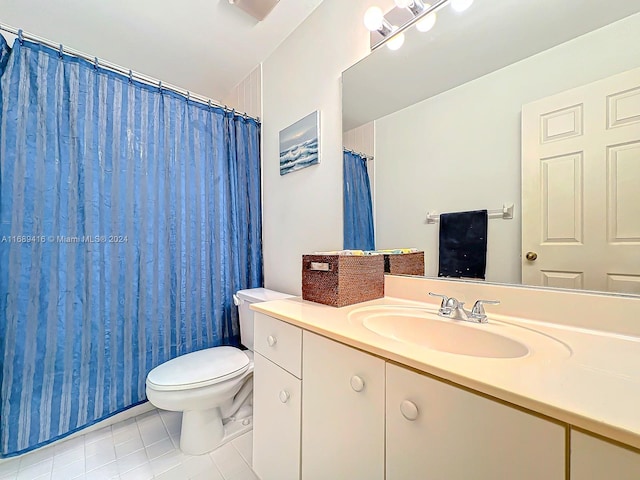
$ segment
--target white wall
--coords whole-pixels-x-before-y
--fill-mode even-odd
[[[342,159],[341,72],[367,54],[369,50],[369,35],[362,23],[364,12],[371,5],[378,4],[384,8],[393,5],[392,0],[325,0],[278,48],[263,64],[263,121],[262,128],[263,156],[263,234],[265,287],[294,294],[301,293],[301,254],[317,251],[341,249],[343,240],[342,225]],[[320,110],[321,125],[320,164],[281,177],[279,173],[278,132],[315,110]]]
[[[376,247],[381,248],[415,247],[426,250],[427,275],[437,275],[438,253],[438,226],[425,224],[427,211],[444,212],[501,208],[504,202],[516,203],[515,220],[490,219],[489,223],[487,280],[514,283],[520,283],[520,197],[520,111],[523,104],[636,67],[640,65],[640,44],[637,40],[640,29],[640,13],[621,21],[529,58],[376,121],[375,175],[376,179]]]
[[[246,77],[237,85],[230,92],[223,100],[224,104],[231,108],[235,108],[237,112],[242,112],[254,117],[262,117],[262,98],[261,100],[262,88],[261,86],[262,80],[261,66],[259,65]]]
[[[343,135],[343,147],[360,153],[363,153],[368,156],[373,156],[375,152],[375,122],[370,122],[368,123],[345,132]]]
[[[280,42],[290,34],[322,0],[281,0],[264,22],[260,22],[226,0],[179,1],[129,0],[0,0],[0,22],[78,50],[162,81],[221,102],[235,85],[272,52]]]

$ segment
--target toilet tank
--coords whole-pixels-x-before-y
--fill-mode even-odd
[[[250,350],[253,351],[254,345],[254,312],[249,308],[249,304],[294,297],[291,295],[263,288],[252,288],[238,291],[233,297],[235,305],[237,305],[239,310],[239,316],[241,343]]]

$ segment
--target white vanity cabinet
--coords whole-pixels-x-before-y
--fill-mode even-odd
[[[253,419],[254,423],[253,440],[253,469],[262,480],[300,480],[301,376],[301,364],[302,332],[300,328],[288,324],[256,312],[254,330],[254,382]]]
[[[488,480],[507,479],[530,480],[636,480],[640,479],[640,452],[572,429],[569,444],[568,425],[550,420],[453,384],[413,370],[265,315],[256,313],[255,340],[253,469],[262,480],[321,480],[334,479],[365,480]],[[491,368],[493,362],[487,362],[483,368]]]
[[[530,480],[563,480],[565,476],[565,427],[549,421],[402,367],[387,362],[386,383],[386,480],[413,480],[421,478],[432,480],[486,480],[507,479]]]
[[[348,479],[353,480],[384,480],[384,404],[385,362],[381,359],[309,332],[303,331],[302,440],[302,480]]]
[[[640,480],[640,452],[601,439],[572,429],[571,436],[571,480]]]

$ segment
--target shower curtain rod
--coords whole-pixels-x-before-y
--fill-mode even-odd
[[[344,148],[344,150],[350,153],[360,156],[364,158],[368,161],[372,161],[374,160],[374,156],[365,154],[366,153],[356,151],[351,149]]]
[[[21,38],[41,44],[58,50],[62,53],[66,53],[73,56],[89,61],[107,69],[124,75],[148,85],[157,86],[162,89],[174,92],[186,98],[208,106],[212,106],[224,109],[223,110],[248,119],[250,118],[259,123],[260,121],[259,117],[254,117],[244,112],[238,112],[234,109],[220,103],[216,101],[170,84],[166,84],[159,80],[131,70],[111,62],[92,57],[80,51],[66,47],[61,44],[57,44],[49,40],[10,26],[4,24],[0,24],[0,31],[5,31]]]

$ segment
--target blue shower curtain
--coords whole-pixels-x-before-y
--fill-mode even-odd
[[[343,249],[375,250],[375,245],[372,200],[366,157],[345,149],[343,155]]]
[[[47,443],[145,400],[145,376],[153,367],[180,354],[222,344],[239,344],[237,313],[231,302],[235,290],[262,286],[259,126],[255,121],[194,102],[172,92],[142,84],[88,62],[35,43],[17,40],[10,51],[3,39],[0,43],[0,178],[0,357],[2,362],[0,397],[0,455],[12,456]]]

